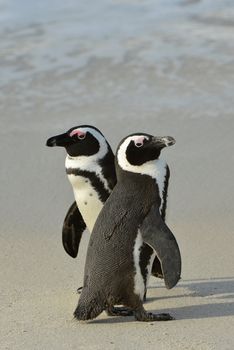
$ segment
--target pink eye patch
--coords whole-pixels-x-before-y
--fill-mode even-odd
[[[80,138],[85,138],[86,134],[86,132],[84,132],[78,129],[73,130],[70,134],[70,137],[74,136],[75,135],[76,135]]]
[[[140,136],[134,140],[135,146],[139,147],[143,146],[145,138],[144,136]]]

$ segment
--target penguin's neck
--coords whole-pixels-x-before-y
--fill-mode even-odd
[[[67,155],[65,161],[65,165],[66,169],[78,169],[92,172],[95,170],[96,172],[100,172],[101,171],[101,167],[99,165],[95,155],[91,156],[82,156],[72,157],[69,155]]]
[[[88,173],[92,173],[103,182],[105,188],[109,191],[109,187],[107,181],[102,172],[102,168],[95,156],[86,156],[72,157],[68,155],[67,156],[65,162],[65,166],[67,174],[74,174],[78,172]]]
[[[159,186],[161,181],[164,180],[166,174],[167,164],[162,158],[150,161],[149,161],[141,165],[136,165],[126,164],[123,168],[118,165],[117,166],[117,181],[121,180],[126,173],[124,172],[128,172],[134,174],[143,175],[147,175],[156,180]],[[135,177],[135,178],[137,182],[138,177]]]
[[[167,189],[168,183],[167,175],[168,169],[167,163],[162,159],[160,158],[155,160],[147,162],[142,165],[138,166],[132,165],[130,164],[123,169],[118,165],[117,168],[117,181],[128,181],[132,183],[131,187],[135,183],[137,189],[141,183],[141,186],[145,186],[146,182],[148,182],[146,178],[150,178],[158,188],[158,194],[160,198],[161,202],[160,208],[160,212],[164,204],[164,200],[166,199],[164,194]],[[143,181],[143,176],[145,177],[145,181]]]

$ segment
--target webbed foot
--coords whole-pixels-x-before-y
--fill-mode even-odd
[[[134,311],[134,313],[136,320],[145,322],[158,321],[167,321],[174,320],[174,319],[171,315],[167,313],[163,313],[155,314],[149,312],[145,312],[147,311],[143,309],[145,308],[141,308]]]
[[[106,309],[106,312],[109,317],[110,316],[133,316],[133,310],[130,309],[125,307],[117,307],[111,306]]]

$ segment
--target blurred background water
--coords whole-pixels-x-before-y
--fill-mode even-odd
[[[230,316],[234,315],[231,289],[233,285],[233,255],[234,237],[233,233],[234,191],[233,182],[234,164],[233,141],[234,120],[233,115],[234,87],[234,0],[0,0],[0,249],[1,313],[0,338],[0,349],[65,349],[72,348],[99,349],[105,339],[108,348],[122,349],[121,334],[123,339],[134,339],[132,347],[137,342],[140,348],[154,349],[156,343],[159,349],[224,349],[233,349],[233,324]],[[65,150],[45,147],[46,139],[79,124],[93,124],[102,130],[115,151],[119,140],[130,133],[142,131],[157,135],[170,135],[176,138],[176,145],[162,151],[162,156],[169,164],[171,173],[167,214],[167,222],[178,241],[182,256],[182,278],[186,280],[173,293],[151,289],[150,293],[156,297],[154,306],[146,306],[151,310],[167,310],[170,306],[179,322],[172,323],[167,330],[142,325],[137,339],[135,323],[120,326],[122,321],[113,322],[111,332],[104,336],[104,324],[79,329],[70,322],[77,298],[76,288],[82,285],[83,269],[89,234],[83,236],[78,259],[70,259],[62,249],[61,230],[65,215],[74,198],[64,170]],[[218,346],[209,345],[217,342]]]
[[[234,0],[228,0],[87,0],[69,0],[65,1],[53,0],[0,0],[0,118],[8,124],[11,119],[11,128],[19,130],[22,120],[26,121],[31,128],[46,128],[55,124],[61,128],[71,127],[76,119],[78,124],[88,117],[90,123],[98,120],[101,124],[109,118],[124,123],[126,117],[143,120],[144,116],[169,118],[218,117],[231,114],[233,110],[234,74]],[[39,120],[43,116],[43,124]]]
[[[1,223],[3,240],[7,237],[5,232],[44,232],[60,234],[62,222],[66,211],[74,198],[64,170],[65,151],[45,148],[45,142],[48,137],[64,131],[75,125],[93,124],[102,130],[114,149],[121,138],[132,132],[143,131],[158,135],[171,135],[177,139],[176,147],[164,152],[172,170],[170,200],[173,215],[168,216],[181,227],[193,219],[198,226],[206,222],[208,227],[215,217],[220,224],[219,215],[231,222],[233,218],[231,207],[233,200],[232,172],[229,168],[234,155],[229,151],[233,147],[234,45],[234,1],[222,0],[76,0],[0,0],[0,143],[2,162],[0,174],[1,196]],[[191,233],[193,243],[199,229],[194,227],[196,234]]]

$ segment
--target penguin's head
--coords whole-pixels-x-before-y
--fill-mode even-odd
[[[150,164],[159,158],[161,151],[164,147],[170,146],[175,144],[175,139],[170,136],[166,136],[160,137],[147,134],[143,133],[137,133],[128,136],[121,141],[117,149],[116,158],[118,164],[122,169],[135,172],[139,172],[140,168],[144,173],[144,166]]]
[[[102,133],[96,128],[92,126],[86,125],[80,125],[82,126],[77,126],[70,129],[66,132],[62,134],[52,137],[48,139],[46,145],[50,147],[60,146],[65,148],[69,156],[74,158],[82,156],[86,156],[88,157],[93,156],[98,159],[102,158],[108,153],[109,145]]]

